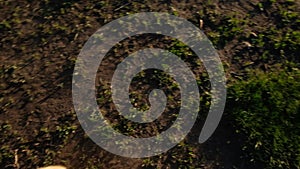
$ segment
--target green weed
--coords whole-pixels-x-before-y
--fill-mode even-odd
[[[232,114],[236,119],[237,127],[245,133],[248,138],[246,149],[253,155],[252,158],[265,163],[267,168],[296,168],[300,166],[300,89],[300,70],[295,68],[292,71],[282,70],[269,73],[265,73],[258,71],[250,73],[248,78],[244,81],[240,81],[236,83],[229,88],[229,97]]]

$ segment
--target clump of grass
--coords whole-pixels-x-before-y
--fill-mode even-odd
[[[236,120],[238,131],[242,131],[247,137],[247,145],[245,145],[246,150],[250,153],[253,159],[251,159],[265,163],[265,168],[299,168],[300,164],[300,89],[300,73],[299,69],[294,68],[290,71],[284,70],[278,70],[271,73],[265,73],[258,71],[251,73],[247,79],[243,81],[240,81],[229,87],[229,91],[231,111]]]

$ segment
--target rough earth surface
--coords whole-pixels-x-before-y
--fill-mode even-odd
[[[205,169],[218,168],[262,168],[261,164],[252,162],[243,150],[242,143],[245,136],[237,133],[229,112],[226,110],[219,126],[213,136],[205,144],[198,144],[197,140],[207,112],[205,105],[209,97],[204,93],[202,114],[186,139],[169,151],[161,155],[149,158],[139,159],[132,159],[118,156],[105,151],[88,138],[79,124],[72,103],[72,74],[76,59],[81,49],[90,36],[103,25],[122,16],[138,12],[167,12],[186,19],[202,29],[217,49],[224,66],[226,75],[229,83],[235,79],[243,77],[243,72],[249,68],[257,68],[265,70],[270,66],[283,60],[300,61],[294,52],[281,54],[281,48],[274,50],[272,44],[263,47],[259,46],[258,37],[273,29],[274,37],[279,37],[299,27],[293,20],[283,24],[278,13],[280,7],[296,6],[293,10],[299,12],[299,1],[291,2],[279,0],[274,3],[267,1],[252,0],[206,1],[197,0],[175,1],[107,1],[44,0],[38,1],[33,0],[7,1],[0,0],[0,90],[0,168],[6,169],[25,168],[34,168],[53,164],[66,166],[70,168],[108,168],[112,169],[127,168],[201,168]],[[110,53],[99,68],[99,73],[105,81],[99,81],[97,95],[103,99],[99,103],[101,110],[110,110],[112,103],[102,86],[110,87],[107,82],[111,78],[114,68],[127,55],[139,49],[147,47],[156,47],[174,50],[178,48],[172,39],[167,37],[146,35],[127,39],[121,42]],[[145,78],[138,78],[132,82],[132,91],[139,91],[142,97],[144,89],[152,89],[158,86],[166,90],[171,90],[174,100],[168,104],[176,106],[180,94],[177,87],[170,89],[164,84],[151,80],[154,72],[148,71]],[[201,84],[199,88],[203,93],[209,91],[209,83],[204,69],[195,64],[196,57],[185,58],[190,65]],[[146,134],[148,136],[162,130],[169,125],[169,121],[161,120],[162,128],[157,127],[153,124],[148,126]],[[137,106],[149,103],[145,97],[137,102]],[[263,59],[264,51],[269,51],[270,59]],[[116,128],[126,133],[122,127]],[[116,118],[114,113],[109,119]],[[177,110],[170,108],[170,112]],[[138,131],[133,134],[139,135]]]

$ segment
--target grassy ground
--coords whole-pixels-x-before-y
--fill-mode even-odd
[[[160,1],[107,1],[43,0],[39,1],[27,0],[16,1],[0,0],[0,78],[0,168],[32,168],[53,164],[63,164],[70,168],[219,168],[300,168],[300,143],[299,90],[300,2],[296,0],[236,0],[224,1],[220,0]],[[201,116],[186,139],[169,151],[161,155],[143,159],[132,159],[116,156],[100,148],[85,135],[76,117],[72,103],[71,88],[72,74],[76,58],[87,39],[99,28],[109,22],[122,16],[138,12],[151,12],[166,12],[185,18],[202,29],[217,49],[223,63],[228,81],[228,100],[223,118],[218,128],[210,140],[203,144],[197,144],[197,139],[209,106],[209,83],[207,74],[200,63],[189,48],[174,39],[162,36],[143,35],[126,39],[118,44],[107,56],[99,67],[99,71],[104,80],[97,84],[99,105],[104,112],[111,109],[110,95],[107,84],[117,63],[134,51],[147,47],[157,47],[169,50],[180,57],[190,65],[197,79],[201,93]],[[179,95],[178,88],[171,83],[173,79],[160,72],[147,71],[135,78],[131,85],[132,97],[137,100],[137,106],[147,106],[147,99],[143,99],[143,90],[159,87],[171,92],[168,111],[175,112]],[[115,128],[127,134],[139,135],[139,126],[127,122],[131,127],[115,126]],[[164,130],[171,122],[161,121],[162,127],[149,125],[148,135]],[[111,58],[117,58],[112,63]]]

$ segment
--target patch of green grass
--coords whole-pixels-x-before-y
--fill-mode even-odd
[[[258,71],[252,72],[246,80],[237,82],[230,87],[229,88],[229,99],[232,113],[235,118],[237,123],[238,131],[245,133],[248,138],[247,143],[245,147],[254,160],[264,162],[266,166],[264,168],[299,168],[300,164],[300,81],[300,70],[293,67],[292,71],[282,70],[275,70],[271,73],[265,73]]]
[[[296,51],[298,51],[300,47],[300,32],[291,29],[283,30],[279,31],[275,29],[271,29],[267,31],[260,34],[256,37],[252,39],[252,42],[257,49],[263,49],[261,50],[262,52],[260,58],[263,61],[270,61],[276,59],[274,60],[280,61],[284,59],[286,60],[286,59],[291,61],[298,62],[299,58]]]
[[[247,17],[243,18],[243,19],[238,17],[236,13],[232,13],[227,15],[223,15],[216,13],[209,13],[207,19],[207,24],[213,28],[213,30],[207,33],[208,37],[217,48],[224,48],[226,44],[234,39],[239,39],[239,40],[244,38],[243,35],[245,28],[249,23],[249,21]]]

